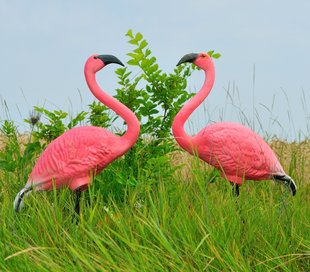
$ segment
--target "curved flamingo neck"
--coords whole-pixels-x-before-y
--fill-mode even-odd
[[[101,88],[97,83],[95,73],[91,71],[85,69],[84,74],[85,72],[85,77],[89,88],[93,94],[97,99],[115,112],[123,119],[124,119],[127,125],[127,130],[125,134],[120,138],[124,141],[124,145],[119,148],[123,149],[124,153],[135,143],[138,138],[140,130],[140,124],[137,118],[133,112],[123,104],[116,99],[105,92]]]
[[[209,94],[212,88],[215,78],[215,73],[214,66],[208,68],[208,71],[205,70],[205,80],[203,85],[200,91],[185,104],[183,108],[179,111],[174,120],[172,126],[172,131],[175,138],[179,145],[184,149],[190,153],[193,154],[197,148],[197,144],[195,142],[193,137],[187,134],[184,128],[185,123],[189,117],[194,111],[205,99]]]

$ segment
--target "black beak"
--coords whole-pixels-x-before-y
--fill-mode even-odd
[[[178,66],[183,63],[188,62],[192,62],[190,63],[194,62],[198,55],[199,54],[193,53],[189,53],[191,54],[187,54],[183,56],[177,64],[176,66]]]
[[[124,66],[124,65],[119,59],[112,55],[99,55],[94,58],[98,58],[102,60],[105,65],[107,65],[113,63],[120,64],[118,65]]]

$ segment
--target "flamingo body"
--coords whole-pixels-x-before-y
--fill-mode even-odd
[[[204,161],[220,170],[223,177],[226,177],[230,181],[238,184],[242,184],[242,181],[247,179],[258,180],[270,179],[273,175],[281,175],[285,174],[279,162],[274,153],[266,142],[257,134],[248,128],[238,123],[224,122],[212,124],[204,128],[194,137],[193,141],[197,147],[198,155]]]
[[[69,130],[49,144],[46,149],[41,155],[37,161],[31,173],[27,182],[27,186],[35,186],[37,190],[50,190],[55,186],[59,188],[67,185],[73,191],[79,188],[85,190],[91,179],[89,178],[98,173],[114,160],[127,151],[121,149],[122,143],[120,137],[115,135],[106,129],[92,126],[83,126]]]
[[[177,114],[172,125],[172,131],[176,140],[182,148],[193,155],[197,154],[204,161],[220,170],[221,174],[236,187],[236,195],[239,195],[239,186],[247,179],[255,180],[274,179],[282,182],[290,187],[293,195],[296,194],[297,188],[295,183],[284,171],[275,154],[266,142],[258,134],[241,124],[229,122],[222,122],[211,124],[206,127],[194,136],[188,135],[184,128],[184,124],[196,108],[204,101],[211,91],[215,80],[215,71],[213,62],[210,56],[206,53],[195,54],[195,53],[184,55],[177,65],[187,62],[191,62],[205,72],[205,81],[200,91],[186,103]]]

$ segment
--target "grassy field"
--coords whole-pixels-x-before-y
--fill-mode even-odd
[[[288,144],[280,141],[273,141],[271,145],[279,156],[284,167],[297,183],[298,191],[296,197],[292,197],[286,189],[272,181],[248,182],[241,187],[241,194],[239,198],[232,197],[230,184],[218,176],[217,172],[207,167],[196,159],[177,151],[173,156],[174,163],[181,166],[174,175],[155,170],[148,180],[142,180],[135,186],[124,186],[119,190],[118,181],[100,178],[95,180],[89,191],[84,193],[82,197],[81,216],[77,225],[73,210],[75,197],[68,189],[50,192],[36,193],[27,199],[24,210],[18,214],[13,211],[13,201],[16,194],[25,183],[12,174],[0,171],[0,271],[310,271],[310,198],[309,141]],[[120,171],[116,162],[106,169],[107,174]],[[102,183],[112,184],[107,192],[102,189]]]

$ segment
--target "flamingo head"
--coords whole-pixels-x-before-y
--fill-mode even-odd
[[[206,53],[202,52],[203,53],[192,53],[184,55],[177,64],[177,66],[183,63],[188,62],[195,64],[198,67],[206,71],[208,70],[208,68],[213,66],[213,62],[210,56]]]
[[[114,63],[124,66],[124,65],[119,59],[112,55],[99,55],[97,54],[90,56],[85,65],[85,70],[90,70],[95,73],[102,69],[104,67],[109,64]]]

